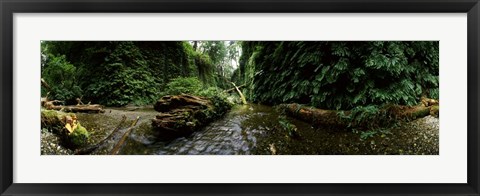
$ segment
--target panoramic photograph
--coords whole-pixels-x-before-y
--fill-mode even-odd
[[[40,41],[41,54],[41,110],[40,155],[439,155],[439,41],[251,41],[245,40],[191,41],[50,41]]]

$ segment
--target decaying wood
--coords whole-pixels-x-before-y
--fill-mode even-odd
[[[55,100],[48,100],[48,92],[46,97],[41,98],[41,106],[49,110],[57,110],[66,112],[70,112],[77,113],[75,112],[86,113],[104,113],[103,106],[98,104],[90,104],[90,103],[85,105],[81,100],[81,97],[76,99],[76,100],[78,104],[76,105],[72,105],[64,106],[59,104],[64,104],[64,102],[63,101]],[[51,87],[47,84],[43,78],[41,78],[41,85],[51,91]]]
[[[46,129],[58,135],[61,140],[60,141],[62,146],[72,149],[75,149],[82,146],[87,143],[88,137],[88,133],[87,129],[80,124],[77,120],[77,116],[75,114],[69,113],[53,110],[47,110],[41,109],[41,128]],[[76,132],[79,134],[74,134]]]
[[[60,105],[64,104],[64,102],[59,100],[49,100],[48,97],[49,93],[46,93],[48,94],[44,97],[41,97],[41,106],[44,107],[51,106]]]
[[[49,100],[45,97],[43,98],[41,98],[41,106],[46,108],[50,106],[56,106],[64,104],[64,102],[59,100]]]
[[[62,112],[58,112],[53,110],[41,110],[41,127],[51,129],[55,132],[59,134],[61,134],[64,130],[64,126],[66,123],[66,117],[68,114]]]
[[[118,152],[126,140],[126,139],[130,134],[133,130],[133,127],[136,126],[137,123],[140,117],[138,115],[137,117],[132,123],[130,127],[123,135],[117,144],[113,147],[112,151],[110,151],[109,155],[114,155],[118,154]]]
[[[430,107],[430,115],[434,116],[435,117],[439,118],[439,106],[437,105],[438,106],[434,106]]]
[[[59,105],[59,106],[51,104],[45,104],[45,108],[51,110],[57,110],[66,112],[70,112],[77,113],[77,112],[82,113],[103,113],[105,112],[102,105],[95,104],[89,105],[75,105],[63,106]]]
[[[41,80],[41,86],[42,86],[48,90],[49,91],[51,91],[51,88],[42,77]]]
[[[234,87],[240,96],[242,102],[245,106],[247,104],[246,100],[243,94],[240,90],[235,84],[236,83],[231,82],[231,83]]]
[[[184,107],[186,106],[204,108],[211,106],[211,101],[203,97],[199,97],[185,94],[180,94],[182,95],[172,96],[165,96],[158,100],[154,106],[154,109],[159,112],[167,112],[180,107]]]
[[[348,122],[347,122],[341,118],[342,114],[347,116],[351,114],[351,111],[325,110],[311,107],[307,107],[297,104],[282,104],[278,106],[288,115],[313,124],[317,126],[329,126],[344,127],[348,125]],[[432,112],[438,114],[438,106],[432,107],[427,107],[422,105],[418,106],[403,106],[394,105],[383,108],[389,115],[396,119],[412,120],[430,115]]]
[[[161,112],[152,121],[152,127],[156,131],[158,139],[166,141],[174,139],[178,137],[189,135],[195,131],[200,130],[203,126],[212,121],[216,118],[224,114],[226,111],[225,107],[215,107],[212,101],[207,98],[183,94],[175,96],[166,96],[157,101],[154,107],[157,111]],[[216,104],[228,104],[220,102]]]
[[[236,87],[229,89],[223,91],[227,93],[228,93],[237,89],[235,88]],[[246,84],[241,84],[243,85],[235,86],[239,89],[242,88],[246,86]]]
[[[304,121],[309,122],[315,125],[334,126],[345,126],[343,122],[340,119],[339,115],[339,111],[333,110],[326,110],[303,106],[299,104],[283,104],[279,105],[281,109],[285,111],[287,115],[297,118]]]
[[[82,149],[78,149],[73,153],[76,155],[83,155],[92,153],[94,151],[107,142],[111,140],[114,135],[119,131],[122,125],[125,121],[127,116],[123,115],[122,119],[115,129],[111,132],[109,136],[104,139],[96,144],[92,146],[83,148]]]
[[[55,100],[50,100],[46,97],[42,98],[41,99],[41,106],[49,110],[57,110],[66,112],[70,112],[77,113],[75,112],[92,113],[103,113],[105,112],[102,105],[97,104],[77,105],[71,105],[65,106],[61,104],[65,103],[63,101]]]
[[[439,105],[439,101],[437,100],[424,97],[421,97],[421,101],[422,105],[427,107],[430,106],[437,106]]]
[[[76,98],[77,105],[85,105],[81,100],[81,99],[83,96],[79,98]],[[87,104],[90,105],[90,104],[91,103]]]

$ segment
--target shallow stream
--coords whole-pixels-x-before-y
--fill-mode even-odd
[[[387,131],[370,135],[355,133],[350,130],[340,130],[324,128],[314,128],[307,123],[291,118],[286,119],[297,127],[298,137],[290,137],[287,131],[283,130],[279,122],[280,113],[272,107],[254,104],[236,106],[222,118],[187,137],[181,137],[169,142],[160,142],[156,140],[155,134],[150,125],[151,121],[158,113],[151,108],[107,108],[104,114],[77,114],[79,121],[92,132],[90,144],[94,144],[108,136],[119,123],[125,114],[127,121],[121,125],[121,129],[108,144],[95,151],[94,154],[107,154],[132,124],[133,120],[139,115],[140,119],[120,150],[118,154],[127,154],[144,155],[148,154],[169,155],[195,155],[199,154],[210,155],[233,155],[237,154],[244,155],[265,155],[278,154],[303,155],[312,154],[316,155],[345,154],[351,155],[380,154],[439,154],[439,122],[438,118],[430,116],[406,123]],[[52,144],[55,139],[53,134],[46,132],[42,132],[42,154],[71,154],[69,150],[63,150],[58,145]]]

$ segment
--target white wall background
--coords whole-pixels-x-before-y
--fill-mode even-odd
[[[466,183],[467,171],[467,103],[467,14],[28,14],[14,14],[14,183],[112,183],[176,183],[180,182],[255,183],[279,182],[300,183],[338,183],[342,182],[359,183]],[[440,126],[440,155],[434,156],[234,156],[136,156],[40,156],[40,149],[40,50],[40,40],[440,40],[440,96],[442,107]]]

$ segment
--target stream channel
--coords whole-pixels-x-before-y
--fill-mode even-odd
[[[403,123],[387,131],[365,136],[348,130],[340,130],[324,128],[314,128],[307,123],[293,118],[287,118],[288,121],[296,126],[299,137],[292,138],[281,127],[279,123],[280,113],[270,106],[254,104],[236,105],[226,115],[187,137],[183,137],[167,142],[157,141],[155,134],[151,127],[151,121],[158,113],[152,108],[106,108],[106,113],[94,114],[87,114],[77,113],[78,120],[91,132],[90,144],[94,144],[108,136],[119,123],[125,114],[127,121],[121,125],[121,129],[114,136],[112,140],[95,151],[93,154],[107,154],[128,129],[135,118],[139,115],[140,119],[120,150],[118,154],[123,155],[270,155],[274,154],[281,155],[332,155],[337,154],[360,155],[394,154],[439,155],[439,119],[431,116],[424,117],[410,122]],[[63,148],[58,142],[58,138],[48,131],[42,130],[41,151],[42,155],[57,154],[73,154],[71,150]]]

